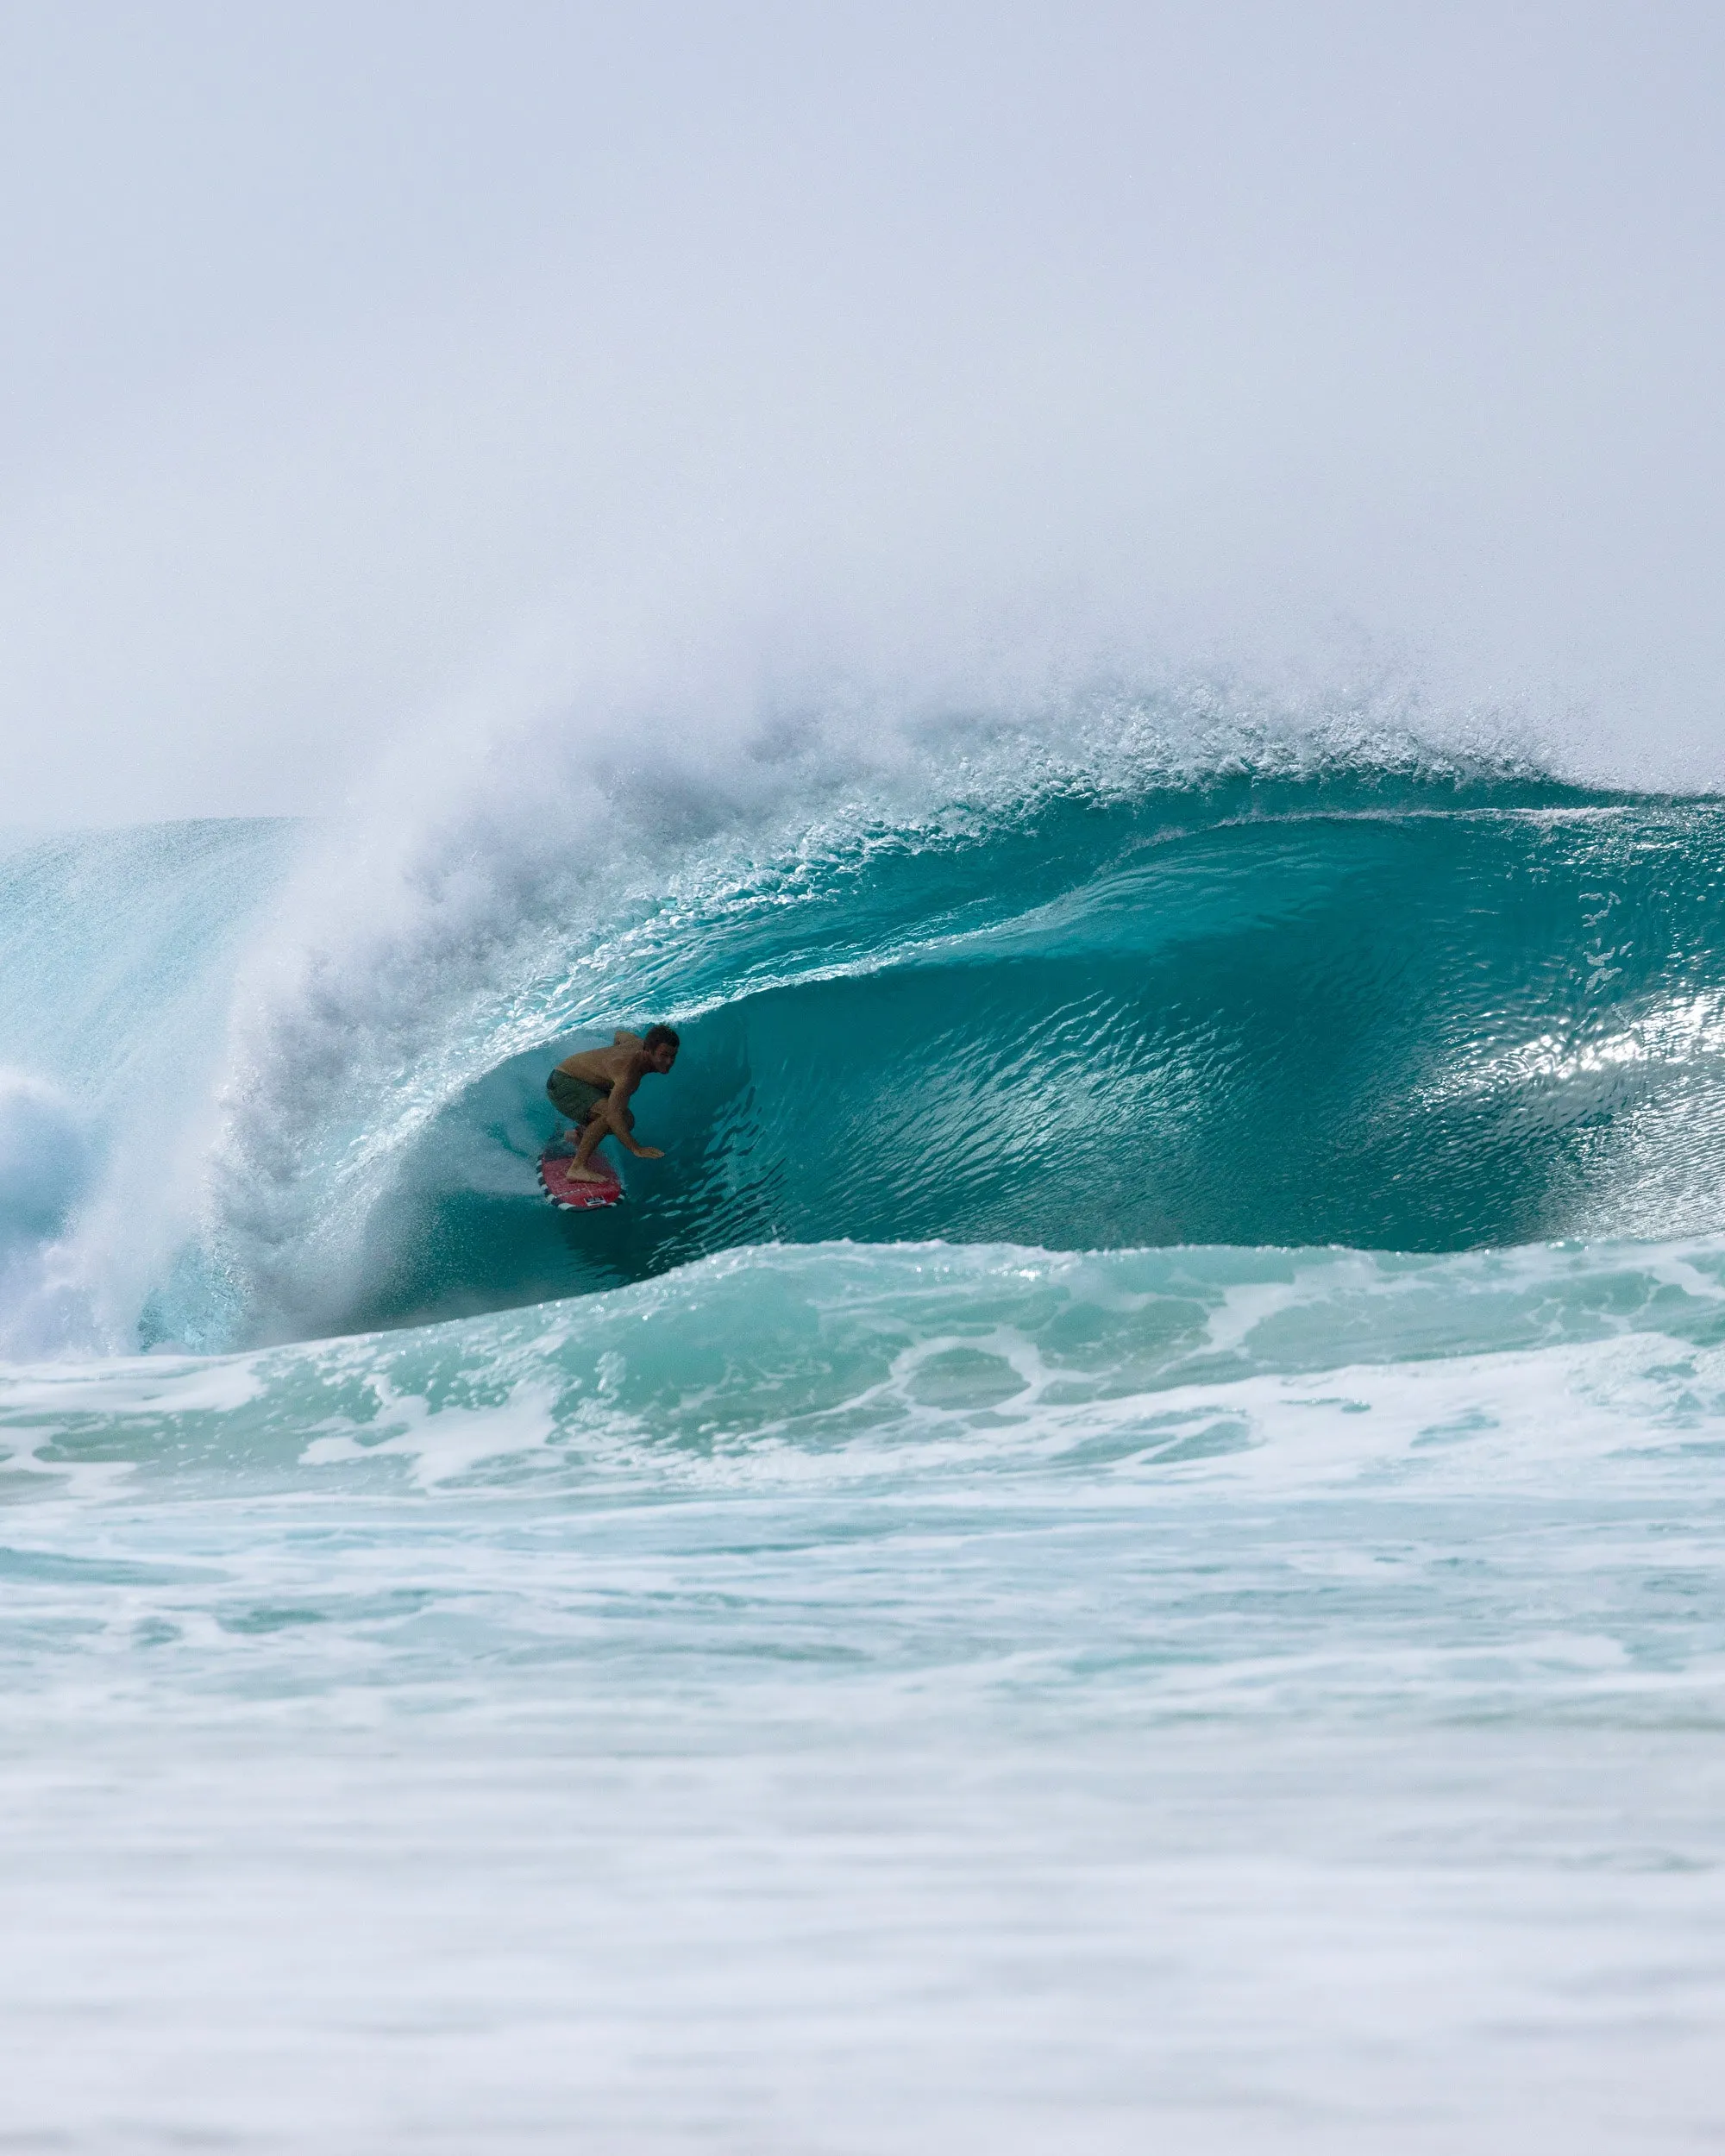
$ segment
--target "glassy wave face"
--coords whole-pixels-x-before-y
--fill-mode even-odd
[[[1010,1243],[1056,1250],[1329,1244],[1427,1252],[1583,1238],[1706,1233],[1725,1210],[1725,807],[1584,791],[1506,771],[1378,767],[1358,760],[1281,776],[1239,768],[1181,783],[1073,780],[921,820],[877,814],[666,871],[663,893],[591,906],[583,935],[530,918],[532,963],[452,993],[423,965],[420,1063],[372,1065],[292,1012],[257,1069],[222,1061],[237,954],[285,883],[298,837],[284,825],[195,825],[52,841],[0,856],[0,931],[9,987],[0,1055],[0,1266],[9,1300],[53,1298],[31,1255],[72,1247],[116,1344],[212,1346],[436,1320],[634,1282],[726,1249],[770,1243]],[[682,1059],[638,1095],[640,1131],[666,1158],[624,1162],[626,1204],[574,1219],[544,1204],[533,1169],[556,1123],[543,1085],[559,1056],[660,1016],[681,1024]],[[249,1102],[263,1101],[239,1166],[208,1186],[189,1100]],[[327,968],[302,992],[307,1006],[330,994]],[[52,1347],[53,1322],[22,1336]]]
[[[533,1159],[555,1125],[543,1082],[553,1058],[597,1037],[574,1031],[501,1063],[452,1099],[405,1153],[373,1221],[365,1286],[345,1324],[394,1324],[619,1284],[728,1247],[772,1241],[1007,1241],[1063,1250],[1204,1244],[1441,1250],[1600,1234],[1698,1232],[1719,1222],[1725,1150],[1725,814],[1717,805],[1586,794],[1522,779],[1441,782],[1357,771],[1271,785],[1245,778],[1136,794],[1064,793],[934,841],[884,830],[847,856],[784,864],[777,879],[685,915],[620,988],[631,1017],[687,1012],[679,1068],[638,1095],[641,1135],[665,1147],[663,1163],[624,1163],[630,1204],[574,1222],[551,1214],[534,1188]]]

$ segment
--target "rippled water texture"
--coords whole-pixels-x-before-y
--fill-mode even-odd
[[[531,1161],[554,1122],[543,1100],[544,1050],[505,1060],[455,1095],[400,1165],[373,1225],[370,1264],[346,1322],[395,1322],[635,1280],[713,1250],[763,1240],[1011,1240],[1062,1249],[1201,1243],[1446,1250],[1609,1232],[1665,1233],[1712,1226],[1725,1155],[1725,815],[1710,804],[1553,799],[1556,789],[1502,783],[1480,804],[1433,787],[1370,787],[1354,774],[1344,784],[1054,800],[924,851],[898,842],[810,868],[789,891],[681,922],[628,982],[641,1011],[693,1010],[676,1080],[642,1096],[667,1163],[624,1168],[639,1204],[576,1227],[536,1208]]]

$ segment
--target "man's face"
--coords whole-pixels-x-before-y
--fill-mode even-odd
[[[668,1044],[662,1044],[653,1050],[650,1058],[651,1067],[662,1075],[669,1073],[677,1057],[678,1047]]]

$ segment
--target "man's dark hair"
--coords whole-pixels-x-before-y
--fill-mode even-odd
[[[665,1044],[679,1049],[681,1044],[679,1034],[670,1026],[661,1024],[649,1026],[643,1038],[643,1048],[649,1055]]]

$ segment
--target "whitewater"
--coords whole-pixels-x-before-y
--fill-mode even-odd
[[[709,726],[637,715],[630,754],[593,756],[591,714],[562,712],[417,793],[397,774],[348,816],[6,837],[0,846],[0,1702],[6,1807],[0,2147],[78,2151],[1098,2152],[1684,2149],[1716,2141],[1725,1985],[1725,801],[1609,787],[1449,730],[1358,708],[1296,714],[1113,686],[1030,707],[785,698]],[[681,1028],[681,1058],[637,1104],[662,1161],[628,1161],[614,1213],[559,1215],[536,1189],[557,1057],[654,1019]]]

